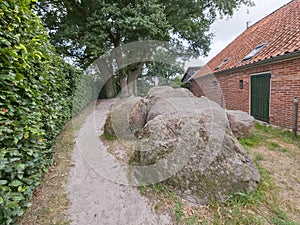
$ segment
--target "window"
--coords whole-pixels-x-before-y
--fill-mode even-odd
[[[256,47],[247,55],[246,55],[242,61],[243,62],[251,59],[252,58],[268,44],[266,43],[262,43],[264,44],[261,44]]]
[[[213,89],[217,89],[217,81],[212,81],[212,85]]]
[[[230,60],[230,57],[228,57],[222,61],[222,63],[217,66],[214,70],[218,70],[219,69]]]
[[[240,89],[243,89],[244,84],[243,86],[243,80],[240,80],[239,83]]]

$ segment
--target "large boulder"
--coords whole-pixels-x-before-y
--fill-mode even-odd
[[[145,126],[141,135],[141,139],[136,146],[133,161],[136,165],[135,170],[135,178],[142,183],[153,183],[162,181],[184,198],[196,203],[205,204],[216,201],[221,202],[228,198],[232,193],[252,191],[256,189],[260,178],[259,172],[247,155],[242,147],[232,133],[228,125],[229,123],[225,111],[217,104],[208,100],[207,98],[168,98],[168,105],[163,112],[151,119]]]
[[[172,87],[168,86],[157,86],[150,88],[148,92],[147,96],[160,96],[168,92],[172,92],[174,89]]]
[[[185,88],[177,88],[175,89],[171,87],[167,86],[158,86],[151,88],[148,92],[147,96],[148,102],[148,108],[150,108],[153,104],[162,99],[175,98],[175,97],[188,98],[195,97],[192,92]]]
[[[117,99],[113,105],[110,113],[107,118],[106,122],[104,126],[104,134],[108,134],[111,135],[116,136],[120,139],[132,139],[138,136],[139,133],[143,128],[146,123],[147,113],[147,108],[146,104],[142,98],[138,97],[133,97]]]
[[[218,104],[204,97],[196,98],[187,89],[174,89],[170,87],[156,87],[149,90],[147,98],[131,97],[117,100],[113,106],[104,128],[105,132],[110,132],[117,136],[118,140],[123,140],[134,152],[130,162],[131,168],[128,175],[134,184],[151,184],[159,182],[163,182],[184,198],[195,203],[205,204],[217,201],[222,202],[234,193],[252,191],[256,189],[260,178],[259,172],[235,137],[232,131],[237,135],[242,135],[236,132],[234,126],[237,122],[229,122],[228,118],[237,117],[241,121],[246,121],[230,111],[226,113]]]
[[[148,122],[153,119],[157,116],[163,114],[161,113],[166,113],[173,112],[174,110],[178,110],[185,109],[181,106],[180,106],[175,109],[173,105],[172,104],[168,99],[181,98],[195,98],[195,96],[187,89],[183,88],[179,88],[175,89],[171,87],[167,86],[157,86],[159,87],[154,87],[149,90],[147,97],[148,102],[147,103],[148,111],[147,122]],[[177,103],[180,104],[181,101]]]
[[[253,133],[254,131],[254,127],[255,123],[254,118],[247,113],[239,110],[227,110],[227,115],[229,120],[230,126],[234,135],[237,137],[246,138],[250,137]]]

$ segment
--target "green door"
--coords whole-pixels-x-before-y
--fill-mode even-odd
[[[255,119],[260,120],[265,122],[269,122],[269,111],[270,91],[270,82],[271,74],[269,73],[264,73],[266,74],[252,75],[251,78],[251,114]]]

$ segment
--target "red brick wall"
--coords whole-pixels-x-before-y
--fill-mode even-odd
[[[219,83],[214,75],[207,75],[209,76],[202,77],[192,81],[192,92],[198,97],[205,96],[211,100],[216,102],[221,106],[225,108],[224,104],[224,100],[221,88],[219,84]]]
[[[234,73],[229,75],[217,76],[217,79],[219,83],[222,90],[223,96],[224,96],[225,106],[228,109],[238,109],[247,112],[249,112],[249,92],[250,94],[249,87],[250,89],[249,80],[249,75],[243,71],[242,72]],[[240,89],[240,80],[244,81],[243,82],[243,89]]]
[[[300,59],[295,59],[287,61],[263,66],[255,68],[250,68],[245,70],[241,70],[228,74],[219,74],[215,76],[221,88],[224,98],[226,108],[229,109],[241,110],[250,113],[250,75],[259,73],[270,72],[271,74],[271,83],[270,106],[270,122],[271,124],[291,129],[293,124],[293,98],[297,96],[300,101]],[[200,94],[199,87],[200,86],[209,87],[209,84],[206,83],[195,88],[191,89],[195,95]],[[243,80],[243,84],[244,88],[240,90],[240,80]],[[300,111],[299,109],[298,126],[300,131]],[[210,94],[210,91],[206,92]]]
[[[193,79],[193,80],[190,81],[191,83],[190,87],[193,94],[198,97],[205,96],[205,95],[200,86],[199,82],[198,82]]]

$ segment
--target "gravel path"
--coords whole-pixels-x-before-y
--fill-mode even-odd
[[[71,202],[69,213],[72,220],[72,225],[141,225],[139,224],[148,225],[172,224],[168,215],[158,215],[154,213],[148,200],[141,196],[138,190],[134,187],[119,184],[103,177],[100,170],[95,169],[95,162],[91,162],[91,159],[85,157],[84,151],[94,148],[95,137],[91,138],[92,134],[97,135],[97,141],[101,142],[99,138],[108,113],[114,100],[102,100],[95,108],[95,109],[86,119],[83,125],[76,135],[76,146],[73,153],[72,160],[75,166],[72,168],[67,185]],[[103,143],[97,143],[97,150],[100,155],[109,156]]]

